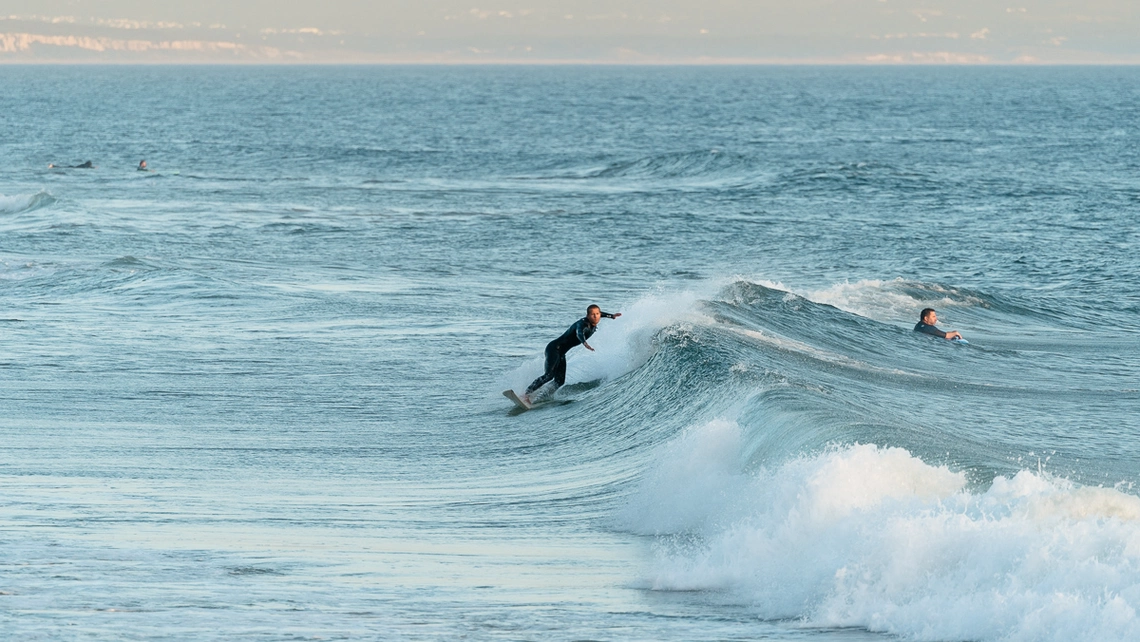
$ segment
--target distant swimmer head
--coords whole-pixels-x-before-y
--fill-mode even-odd
[[[138,170],[147,170],[147,163],[145,160],[141,160],[138,166]]]

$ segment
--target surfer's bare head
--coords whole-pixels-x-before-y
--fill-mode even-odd
[[[601,317],[601,310],[599,306],[595,304],[593,304],[587,307],[586,320],[592,325],[597,325]]]
[[[937,314],[933,308],[926,308],[921,311],[920,316],[920,321],[929,325],[935,325],[937,322]]]

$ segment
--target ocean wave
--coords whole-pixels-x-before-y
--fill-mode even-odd
[[[862,280],[797,292],[778,283],[735,279],[672,298],[656,295],[653,308],[630,308],[642,335],[602,328],[613,346],[642,344],[638,359],[623,358],[617,349],[605,356],[579,360],[578,379],[621,379],[580,394],[598,398],[598,422],[615,420],[624,427],[611,454],[615,471],[641,466],[614,509],[614,527],[654,538],[656,553],[644,586],[659,591],[700,591],[751,609],[762,619],[801,621],[806,627],[856,627],[918,640],[1131,640],[1140,635],[1140,501],[1123,482],[1113,488],[1080,483],[1079,479],[1131,480],[1131,472],[1054,453],[1042,466],[1012,453],[994,441],[1020,427],[1004,424],[995,431],[994,407],[1020,421],[1051,422],[1052,404],[1069,397],[1102,404],[1128,404],[1128,398],[1072,388],[1080,373],[1033,369],[1042,358],[1036,347],[1020,357],[1017,351],[961,351],[910,331],[910,319],[924,305],[976,312],[995,323],[1007,316],[1016,326],[1032,311],[1007,297],[940,284],[903,280]],[[1085,421],[1112,421],[1112,412]],[[635,318],[652,309],[651,322]]]
[[[1020,326],[1026,318],[993,309],[998,298],[986,293],[906,281],[871,281],[841,284],[804,294],[824,301],[846,296],[844,307],[859,309],[864,315],[749,280],[698,283],[684,292],[654,293],[620,309],[622,318],[604,321],[591,341],[597,352],[576,349],[568,354],[566,386],[552,395],[551,401],[574,401],[573,412],[580,421],[617,426],[581,456],[601,460],[616,457],[614,465],[624,470],[657,457],[643,450],[671,439],[688,425],[718,419],[740,422],[748,445],[739,455],[762,466],[776,466],[788,458],[823,450],[830,444],[872,443],[903,448],[917,457],[942,459],[971,470],[978,481],[1017,474],[1026,451],[1016,441],[996,442],[1005,433],[1016,435],[1020,427],[994,424],[1003,415],[1038,426],[1057,424],[1056,408],[1082,403],[1087,426],[1114,425],[1116,409],[1129,403],[1116,388],[1103,389],[1089,360],[1098,359],[1115,368],[1113,348],[1050,344],[1029,337],[992,346],[984,337],[964,347],[911,331],[918,309],[940,296],[986,324]],[[1069,445],[1065,426],[1055,425],[1058,464],[1074,479],[1132,479],[1135,474],[1103,462],[1083,461]],[[507,387],[522,391],[543,369],[543,356],[538,345],[524,363],[500,379],[493,394]],[[559,417],[558,411],[533,417],[537,422]],[[1063,377],[1045,363],[1068,366]],[[1043,350],[1069,350],[1055,356],[1044,356]],[[1103,431],[1081,428],[1099,440]],[[636,431],[635,449],[627,432]]]
[[[889,376],[916,377],[905,354],[892,356],[898,349],[901,330],[911,340],[911,326],[923,307],[989,310],[995,299],[985,294],[962,289],[898,279],[846,282],[816,290],[794,290],[777,282],[744,280],[703,281],[682,292],[651,294],[632,303],[619,320],[605,320],[591,342],[598,351],[574,350],[567,357],[567,382],[571,384],[613,380],[638,370],[662,345],[670,345],[678,362],[670,367],[680,371],[696,362],[706,363],[716,354],[727,363],[745,369],[758,363],[784,373],[803,370],[802,357],[819,363],[859,371],[861,377],[873,372]],[[542,371],[544,356],[538,351],[525,363],[496,383],[521,390]],[[675,372],[659,372],[654,376],[675,377]],[[790,354],[796,357],[796,363],[787,363]],[[563,329],[554,328],[551,336]]]
[[[614,162],[605,167],[588,173],[586,178],[604,178],[627,177],[650,178],[682,178],[722,176],[726,173],[746,169],[749,165],[747,157],[714,149],[707,150],[656,155],[632,160]]]
[[[816,303],[825,304],[863,317],[891,323],[916,323],[922,309],[933,308],[943,311],[948,310],[972,320],[981,320],[985,314],[990,318],[1000,317],[1013,325],[1031,322],[1049,324],[1059,327],[1078,325],[1075,319],[1066,319],[1064,314],[1050,306],[1048,300],[1035,301],[1023,296],[999,295],[965,287],[895,278],[891,279],[867,279],[837,283],[824,288],[812,289],[789,289],[780,284],[764,283],[769,287],[786,290]],[[948,315],[939,313],[944,319]]]
[[[830,183],[854,185],[864,185],[889,184],[893,187],[925,188],[934,186],[935,182],[928,174],[912,170],[904,169],[887,164],[874,162],[843,162],[839,163],[820,164],[791,170],[779,176],[779,182],[789,186],[815,187],[823,183]]]
[[[757,163],[749,156],[717,149],[706,149],[693,151],[668,153],[616,160],[608,160],[598,165],[560,167],[543,172],[536,176],[522,177],[541,180],[558,179],[584,180],[605,179],[625,179],[644,180],[667,179],[715,179],[735,181],[747,181],[755,178]]]
[[[42,191],[32,194],[20,194],[11,196],[7,196],[0,194],[0,214],[15,214],[34,210],[51,205],[56,202],[56,198],[47,191]]]
[[[780,283],[762,280],[756,283],[742,282],[740,286],[757,285],[770,289],[784,291],[817,303],[824,304],[867,318],[893,322],[917,320],[919,311],[926,307],[941,308],[989,308],[996,304],[994,297],[964,288],[921,282],[899,278],[891,279],[864,279],[853,282],[845,281],[817,289],[793,289]]]
[[[125,255],[106,262],[105,261],[104,266],[112,268],[141,269],[156,269],[156,266],[130,255]]]
[[[1140,498],[1111,488],[1084,487],[1039,471],[997,477],[986,487],[972,487],[965,473],[927,463],[903,449],[855,443],[753,470],[744,456],[745,432],[733,422],[720,420],[697,426],[660,448],[659,462],[648,474],[620,516],[625,529],[660,537],[648,585],[662,591],[715,591],[748,606],[764,619],[797,619],[812,627],[859,627],[920,640],[1132,640],[1140,636],[1140,544]]]
[[[21,281],[38,279],[53,274],[56,268],[53,266],[43,264],[33,261],[28,261],[18,262],[4,260],[0,262],[0,280],[13,281]]]
[[[709,149],[675,152],[621,159],[607,159],[599,165],[559,167],[525,178],[595,180],[688,180],[691,187],[712,184],[720,189],[771,192],[800,191],[816,191],[888,188],[893,191],[915,192],[932,190],[940,185],[940,179],[921,172],[880,163],[864,162],[837,163],[773,171],[764,160],[754,155],[714,148]]]

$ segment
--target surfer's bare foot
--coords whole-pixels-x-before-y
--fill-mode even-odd
[[[524,403],[528,405],[532,405],[530,399],[529,394],[524,393],[521,398]]]

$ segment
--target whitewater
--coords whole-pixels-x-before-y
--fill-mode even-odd
[[[1107,641],[1140,639],[1140,329],[1138,70],[1127,68],[938,68],[12,67],[0,68],[0,363],[0,631],[12,639],[740,640]],[[595,304],[622,317],[602,320],[591,346],[570,351],[565,385],[534,411],[518,412],[500,391],[523,388],[543,370],[543,347]],[[971,342],[959,346],[911,330],[925,307]]]

